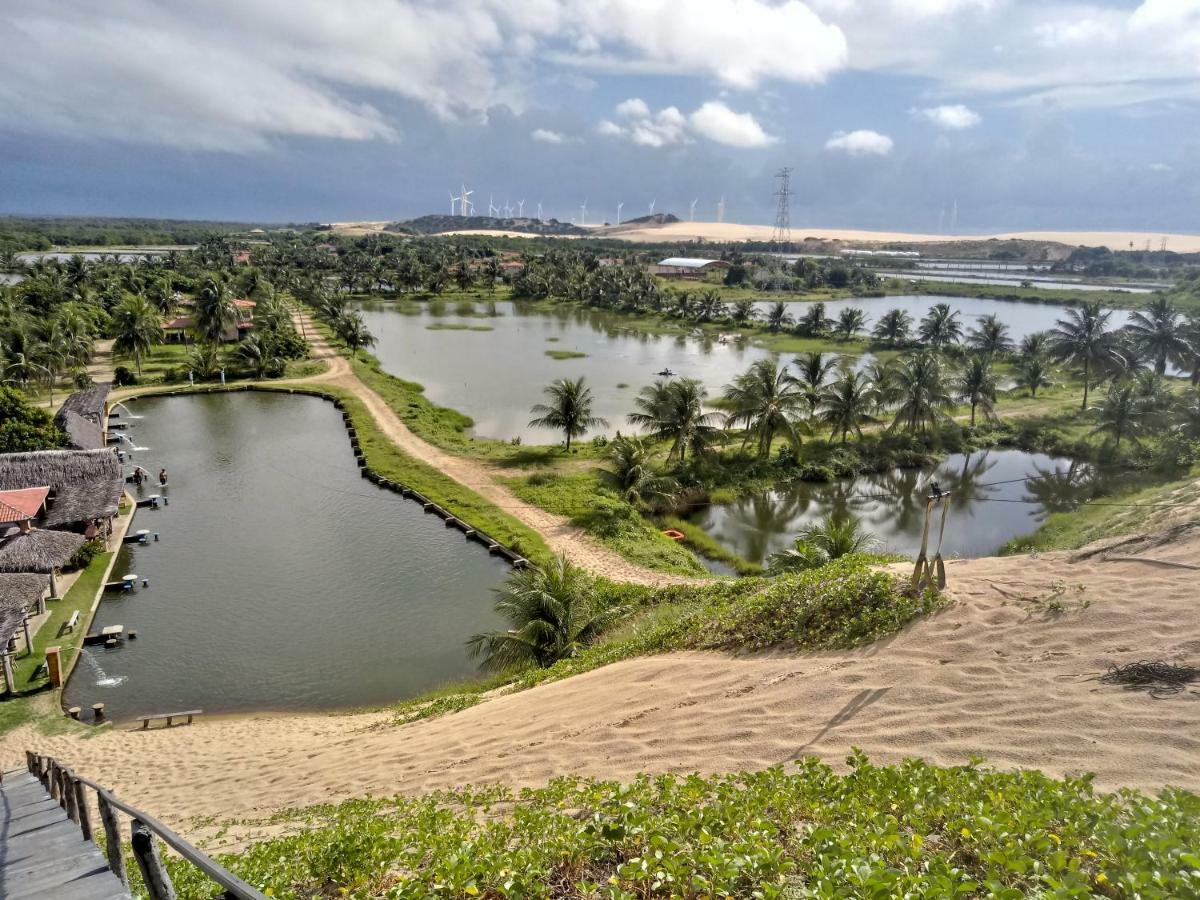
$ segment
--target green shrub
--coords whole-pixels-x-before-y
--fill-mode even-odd
[[[64,571],[75,571],[85,569],[99,553],[104,552],[105,548],[104,540],[99,539],[93,539],[84,543],[64,567]]]
[[[1179,898],[1200,896],[1200,797],[1170,789],[1157,798],[1131,791],[1113,795],[1096,793],[1089,776],[1056,780],[1035,771],[995,772],[976,763],[947,769],[911,759],[895,766],[875,766],[856,750],[844,776],[812,758],[759,772],[709,776],[641,775],[628,784],[579,778],[558,778],[543,788],[513,793],[503,788],[448,791],[417,798],[360,799],[277,816],[290,832],[218,860],[258,889],[275,898],[352,896],[400,898],[601,897],[622,900],[663,897],[854,898],[1052,897]],[[170,854],[165,859],[182,900],[208,900],[214,889],[193,866]]]
[[[128,386],[137,384],[137,377],[134,372],[127,367],[123,366],[117,366],[114,370],[114,377],[113,382],[115,386]]]

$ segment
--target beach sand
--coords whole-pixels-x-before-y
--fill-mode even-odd
[[[839,766],[854,746],[883,763],[913,756],[952,766],[977,755],[998,767],[1036,767],[1056,776],[1094,771],[1099,788],[1179,786],[1200,791],[1200,689],[1162,700],[1087,679],[1109,665],[1153,658],[1200,660],[1200,620],[1194,589],[1200,561],[1200,524],[1183,524],[1163,540],[1118,544],[1106,553],[956,560],[947,565],[953,606],[885,640],[854,652],[738,657],[714,653],[676,653],[618,663],[574,678],[486,701],[459,713],[395,728],[385,713],[330,715],[266,715],[200,720],[194,726],[146,731],[116,729],[90,738],[46,736],[27,725],[0,739],[0,763],[15,767],[26,747],[55,754],[122,797],[188,832],[197,816],[257,817],[279,809],[372,794],[414,793],[475,783],[536,785],[568,772],[624,780],[639,772],[708,772],[763,768],[813,754]]]

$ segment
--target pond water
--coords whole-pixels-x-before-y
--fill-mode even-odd
[[[68,706],[104,702],[115,718],[197,708],[210,712],[346,708],[385,704],[476,672],[463,646],[470,634],[498,627],[490,589],[504,582],[509,566],[411,502],[360,478],[339,414],[331,405],[315,398],[257,393],[146,399],[132,403],[133,461],[149,471],[170,470],[169,506],[138,510],[132,527],[159,533],[162,540],[123,548],[113,577],[134,573],[150,582],[130,593],[106,592],[93,629],[116,623],[139,634],[119,648],[87,647],[64,694]]]
[[[935,272],[915,270],[879,270],[879,276],[886,278],[905,278],[922,281],[927,280],[957,283],[987,284],[1001,286],[1020,287],[1023,281],[1029,281],[1034,288],[1088,291],[1107,291],[1118,290],[1134,294],[1147,294],[1162,288],[1155,286],[1143,286],[1128,284],[1113,284],[1068,280],[1053,280],[1031,276],[1010,276],[1000,277],[947,270]]]
[[[967,455],[953,454],[932,470],[905,469],[825,483],[797,482],[729,503],[700,508],[689,518],[729,549],[756,563],[791,545],[799,531],[829,515],[854,515],[880,542],[877,550],[915,557],[919,552],[924,520],[925,498],[933,481],[952,493],[943,556],[975,557],[993,554],[1009,539],[1034,531],[1050,511],[1069,509],[1104,492],[1106,479],[1093,467],[1041,454],[996,449]]]
[[[531,405],[543,401],[543,388],[555,379],[585,377],[594,397],[594,413],[609,422],[608,427],[592,429],[588,436],[631,431],[625,417],[634,409],[635,394],[668,367],[677,376],[700,378],[713,396],[758,359],[776,355],[749,341],[699,335],[650,335],[631,327],[627,318],[607,312],[565,305],[548,310],[510,301],[491,303],[365,303],[361,307],[366,323],[379,342],[373,350],[388,373],[424,384],[429,399],[467,414],[475,421],[474,434],[507,440],[518,436],[524,443],[547,444],[562,440],[553,432],[529,427]],[[961,311],[964,327],[972,326],[984,315],[995,313],[1008,323],[1014,341],[1033,331],[1049,329],[1065,314],[1065,305],[964,298],[935,298],[918,294],[877,298],[855,298],[826,302],[826,315],[834,318],[843,307],[860,307],[868,314],[868,325],[891,308],[905,308],[918,322],[936,302],[944,302]],[[1110,323],[1116,328],[1126,321],[1130,312],[1115,309]],[[583,353],[575,358],[554,359],[549,352]],[[794,317],[803,314],[803,301],[790,304]],[[755,305],[764,312],[773,302],[761,301]]]

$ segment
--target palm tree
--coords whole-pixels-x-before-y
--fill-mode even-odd
[[[879,395],[874,385],[865,374],[846,369],[841,373],[839,378],[823,390],[818,414],[821,422],[831,428],[831,437],[840,435],[841,444],[847,442],[848,433],[852,430],[861,438],[863,425],[877,421],[873,415],[879,401]]]
[[[808,402],[810,414],[815,411],[820,402],[822,392],[830,374],[838,365],[839,357],[833,354],[827,354],[817,351],[813,351],[797,356],[793,363],[799,373],[799,381],[803,387]]]
[[[655,473],[651,463],[651,450],[644,440],[635,436],[619,436],[611,442],[609,453],[612,470],[601,470],[601,478],[619,493],[624,500],[636,506],[643,506],[650,500],[670,501],[678,492],[681,486],[675,479]]]
[[[142,358],[153,351],[153,347],[163,340],[163,329],[157,308],[147,299],[140,295],[129,294],[113,309],[112,316],[114,340],[113,351],[118,354],[132,356],[139,376],[142,371]]]
[[[468,651],[473,658],[483,657],[481,667],[493,671],[501,671],[520,666],[534,665],[545,668],[560,660],[573,657],[629,611],[621,606],[601,608],[594,598],[591,581],[584,572],[561,555],[546,566],[514,570],[504,586],[494,590],[497,596],[495,610],[511,625],[508,630],[476,634],[467,641]]]
[[[219,277],[211,276],[206,278],[195,298],[194,319],[195,328],[200,339],[207,342],[219,342],[227,330],[238,323],[238,310],[233,298],[225,284]]]
[[[919,326],[918,332],[921,339],[929,348],[936,350],[943,349],[958,342],[962,334],[962,327],[958,319],[958,311],[952,311],[948,304],[940,303],[931,307]]]
[[[808,336],[819,336],[827,333],[832,323],[825,315],[825,306],[823,302],[816,302],[807,305],[806,312],[796,322],[795,331],[800,334]]]
[[[992,368],[991,356],[985,355],[973,355],[967,361],[965,367],[955,376],[954,385],[958,399],[969,404],[971,409],[970,425],[974,427],[976,420],[976,409],[981,407],[985,418],[993,418],[997,392],[997,383]]]
[[[1107,328],[1111,312],[1102,309],[1099,302],[1092,302],[1068,309],[1066,319],[1057,320],[1056,327],[1050,331],[1050,349],[1059,360],[1081,367],[1084,385],[1083,400],[1080,409],[1086,409],[1090,384],[1093,370],[1104,370],[1119,365],[1113,335]]]
[[[739,376],[725,390],[723,399],[730,411],[725,418],[726,428],[744,424],[747,430],[747,441],[751,435],[757,436],[757,457],[764,460],[769,454],[772,442],[776,434],[783,434],[795,449],[800,443],[799,430],[804,427],[800,419],[801,410],[807,402],[802,384],[772,358],[756,361],[747,372]]]
[[[186,358],[188,367],[198,378],[203,379],[214,377],[221,368],[220,355],[216,344],[203,343],[194,345],[190,348]]]
[[[275,352],[271,341],[265,340],[261,334],[252,334],[243,339],[237,346],[234,351],[235,356],[249,366],[258,378],[263,378],[267,372],[277,367],[281,367],[281,361]]]
[[[1103,401],[1097,406],[1098,424],[1089,434],[1104,434],[1114,439],[1114,448],[1119,449],[1122,438],[1128,437],[1136,443],[1150,416],[1151,411],[1145,399],[1139,396],[1135,384],[1129,380],[1112,385]]]
[[[793,546],[772,556],[768,564],[768,570],[775,574],[818,567],[848,554],[866,552],[874,548],[879,543],[874,535],[863,530],[858,519],[852,516],[837,516],[830,513],[820,521],[805,528],[795,539]]]
[[[1049,350],[1051,334],[1047,331],[1037,331],[1025,335],[1020,341],[1018,352],[1023,359],[1045,355]]]
[[[1016,386],[1029,389],[1031,398],[1035,398],[1038,389],[1053,385],[1049,378],[1050,368],[1045,358],[1040,354],[1035,354],[1021,359],[1017,366],[1016,373]]]
[[[1012,342],[1008,336],[1009,327],[999,319],[998,315],[992,314],[981,317],[976,327],[970,330],[967,341],[971,348],[979,352],[993,356],[997,356],[1011,350],[1013,346]]]
[[[735,324],[744,325],[758,316],[758,311],[752,299],[743,299],[735,302],[732,307],[730,315],[732,320]]]
[[[1155,372],[1159,375],[1165,374],[1168,362],[1181,365],[1189,358],[1191,349],[1188,344],[1182,315],[1165,295],[1150,300],[1144,310],[1133,313],[1125,327],[1130,334],[1134,344],[1147,356],[1154,360]]]
[[[767,329],[772,332],[777,332],[789,326],[792,322],[792,318],[788,312],[786,304],[781,301],[777,301],[768,311],[766,318]]]
[[[855,307],[848,307],[841,310],[834,324],[834,333],[839,339],[847,341],[851,340],[859,333],[865,329],[866,323],[866,316],[862,309]]]
[[[720,430],[715,424],[719,419],[719,414],[703,410],[707,392],[700,381],[693,379],[678,379],[670,381],[659,381],[641,390],[635,401],[638,411],[627,416],[629,422],[647,430],[650,435],[660,440],[669,440],[673,443],[668,454],[668,460],[677,456],[681,464],[690,448],[696,456],[720,438]]]
[[[558,379],[543,390],[551,402],[547,404],[535,404],[530,410],[536,417],[529,422],[530,427],[548,428],[563,431],[566,438],[566,449],[569,453],[572,438],[581,436],[594,427],[607,427],[608,421],[592,415],[592,393],[585,383],[585,379],[581,376],[578,380]]]
[[[909,343],[912,323],[912,317],[907,311],[900,309],[892,309],[886,313],[878,320],[872,333],[873,338],[889,347],[894,347]]]
[[[360,350],[374,345],[378,341],[370,331],[360,313],[354,312],[342,316],[335,324],[335,330],[338,337],[356,359]]]
[[[907,431],[924,434],[947,417],[945,412],[952,407],[954,402],[946,388],[938,358],[934,353],[924,351],[908,355],[893,368],[889,390],[897,405],[896,415],[890,429],[902,428]]]

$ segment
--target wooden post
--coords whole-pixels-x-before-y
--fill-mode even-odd
[[[26,655],[28,656],[33,654],[33,643],[30,631],[29,617],[26,615],[23,620],[23,630],[26,647]]]
[[[16,694],[16,687],[13,670],[11,656],[7,651],[2,651],[3,655],[3,672],[5,680],[5,694]]]
[[[121,849],[121,836],[116,811],[109,803],[103,794],[97,793],[98,808],[106,839],[106,851],[109,867],[124,885],[128,886],[128,875],[126,870],[125,859]]]
[[[50,685],[54,688],[58,688],[62,686],[62,677],[61,646],[47,646],[46,653],[47,673]]]
[[[131,840],[134,856],[138,863],[150,900],[178,900],[169,876],[163,864],[152,832],[143,822],[135,818],[131,822]]]
[[[48,776],[48,790],[52,799],[59,800],[59,784],[57,770],[57,765],[52,758],[49,762],[47,774]]]
[[[69,819],[79,825],[79,820],[74,775],[68,768],[63,770],[63,784],[62,791],[64,802],[64,808],[67,813]]]
[[[90,813],[87,802],[86,789],[82,781],[75,779],[73,783],[75,795],[75,803],[77,814],[77,821],[81,828],[82,835],[85,841],[91,841],[93,836],[92,826],[90,818]]]

